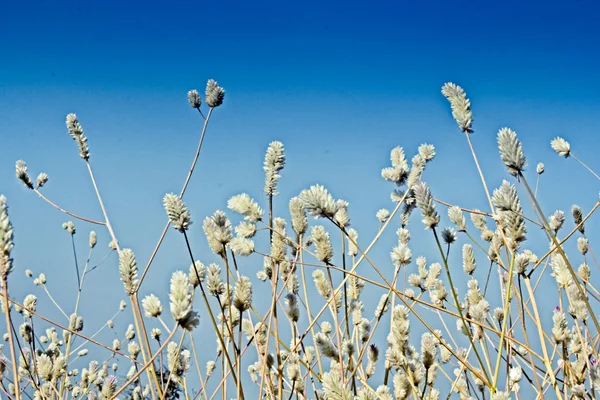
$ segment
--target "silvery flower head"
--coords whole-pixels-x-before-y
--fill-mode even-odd
[[[102,399],[111,399],[116,390],[117,384],[117,380],[115,376],[107,376],[104,380],[102,385],[101,394]]]
[[[386,180],[394,183],[398,186],[402,186],[404,184],[409,173],[409,167],[405,155],[403,148],[399,146],[391,150],[390,159],[393,167],[389,167],[382,169],[381,174],[382,178]]]
[[[224,97],[225,93],[224,89],[218,85],[217,81],[211,79],[207,82],[205,94],[206,96],[205,100],[207,105],[212,108],[220,106],[223,102]]]
[[[201,99],[199,94],[197,90],[193,89],[193,90],[188,91],[187,95],[188,101],[191,107],[197,109],[199,109],[201,104]]]
[[[419,146],[418,151],[419,155],[427,162],[432,161],[435,156],[436,155],[434,146],[426,143]]]
[[[581,237],[577,239],[577,246],[579,251],[582,255],[586,255],[589,250],[589,241],[587,238]]]
[[[206,268],[203,263],[199,261],[194,261],[196,262],[190,265],[189,276],[189,280],[193,287],[196,287],[200,285],[200,282],[203,282],[206,276]]]
[[[89,160],[90,154],[89,149],[87,143],[87,138],[80,123],[79,122],[76,115],[73,113],[69,113],[66,118],[66,125],[70,135],[74,139],[78,146],[80,153],[81,158],[85,160]]]
[[[456,226],[458,230],[458,231],[465,232],[466,230],[466,220],[464,216],[463,212],[461,208],[457,206],[453,206],[448,209],[448,214],[449,218]]]
[[[299,318],[300,311],[299,311],[297,299],[296,295],[293,293],[288,293],[285,298],[286,312],[287,316],[289,317],[291,321],[295,323],[298,322]]]
[[[89,244],[90,248],[94,248],[97,243],[97,236],[95,231],[91,231],[89,237]]]
[[[124,285],[125,292],[130,296],[134,294],[138,283],[138,268],[133,251],[130,249],[123,249],[119,256],[119,271],[121,279]]]
[[[225,286],[222,280],[221,275],[221,270],[219,266],[215,264],[210,264],[207,271],[207,289],[209,293],[214,296],[218,296],[222,295],[225,291]]]
[[[233,253],[237,255],[245,257],[251,255],[255,250],[254,241],[246,238],[240,237],[235,237],[228,244]]]
[[[308,223],[303,201],[298,197],[293,197],[289,203],[289,209],[292,221],[292,226],[297,235],[303,235],[306,231]]]
[[[526,159],[523,152],[521,143],[517,138],[516,132],[508,128],[501,128],[498,134],[498,146],[501,158],[510,174],[516,176],[524,170]]]
[[[244,193],[231,197],[228,201],[228,208],[233,211],[245,216],[245,219],[251,222],[256,222],[262,220],[263,211],[255,201],[246,193]]]
[[[43,187],[48,181],[48,174],[44,172],[40,172],[36,180],[38,187],[39,188]]]
[[[433,228],[437,226],[440,220],[440,217],[435,208],[429,187],[423,182],[419,182],[415,184],[413,189],[417,206],[421,209],[423,220],[422,220],[425,225],[426,229]]]
[[[13,239],[14,237],[12,224],[11,224],[8,213],[8,207],[6,202],[6,198],[4,195],[0,195],[0,274],[3,279],[12,271],[12,260],[10,256],[14,245]]]
[[[333,218],[337,210],[337,206],[331,194],[321,185],[315,185],[310,187],[310,189],[306,189],[301,192],[299,196],[303,203],[306,211],[315,217],[329,218]]]
[[[225,250],[225,245],[233,238],[231,223],[228,219],[223,211],[218,210],[210,217],[208,217],[204,220],[203,227],[209,245],[215,254],[223,254]]]
[[[37,298],[36,296],[32,294],[28,294],[25,298],[23,302],[23,314],[27,317],[31,317],[36,310],[37,302]]]
[[[385,223],[389,217],[390,215],[390,214],[389,210],[385,209],[381,209],[377,211],[376,216],[377,218],[381,223]]]
[[[162,305],[159,298],[153,294],[150,294],[143,299],[142,302],[144,313],[147,317],[157,317],[161,315],[162,311]]]
[[[324,227],[319,225],[320,226],[314,226],[311,230],[311,234],[316,248],[315,252],[318,259],[325,263],[329,263],[333,256],[333,248],[331,243],[329,234]]]
[[[264,192],[270,196],[276,195],[277,182],[280,178],[279,171],[283,169],[285,164],[285,158],[284,147],[282,143],[278,141],[274,141],[270,143],[266,152],[263,169],[266,174]]]
[[[540,163],[537,164],[536,171],[539,176],[545,172],[545,168],[544,164],[540,162]]]
[[[76,232],[76,230],[73,222],[72,221],[68,221],[68,222],[62,224],[63,229],[67,230],[67,231],[70,235],[74,235]]]
[[[549,221],[550,228],[556,233],[557,232],[561,229],[565,221],[565,215],[563,211],[557,210],[554,214],[550,216]]]
[[[579,228],[577,228],[582,234],[585,233],[585,227],[583,223],[583,215],[581,207],[577,205],[573,205],[571,209],[571,211],[574,221],[575,225]]]
[[[169,296],[170,300],[170,310],[175,320],[181,323],[188,315],[191,311],[192,307],[191,299],[192,295],[192,291],[188,276],[182,271],[177,271],[172,274],[170,285],[170,292]]]
[[[412,253],[408,246],[404,244],[400,244],[397,246],[395,246],[390,254],[393,264],[397,267],[405,266],[411,263],[412,257]]]
[[[350,228],[348,231],[348,255],[352,257],[356,256],[358,253],[357,240],[358,242],[358,233],[354,228]]]
[[[180,198],[180,197],[172,193],[165,195],[163,199],[163,204],[166,212],[168,216],[169,220],[175,229],[181,232],[186,231],[192,223],[191,219],[191,215],[186,206]]]
[[[250,281],[246,276],[242,276],[235,285],[233,299],[233,305],[241,312],[248,310],[252,305],[252,285]]]
[[[560,156],[562,156],[566,158],[570,156],[570,144],[562,138],[560,137],[555,137],[551,142],[551,146],[554,151]]]
[[[350,223],[350,218],[348,214],[348,210],[349,202],[342,200],[337,200],[336,203],[337,210],[334,216],[334,221],[342,228],[347,227]]]
[[[257,228],[255,223],[253,223],[245,221],[241,221],[235,228],[235,231],[238,236],[239,237],[249,239],[255,236],[257,231]]]
[[[472,126],[473,118],[470,101],[461,87],[453,83],[448,82],[442,88],[442,93],[450,103],[453,117],[457,123],[461,131],[468,133],[473,132]]]
[[[412,188],[416,183],[420,181],[423,173],[426,166],[426,160],[420,154],[416,154],[411,161],[412,164],[410,172],[408,176],[407,185]]]
[[[16,177],[23,182],[23,183],[27,188],[32,189],[34,188],[33,183],[28,173],[28,169],[26,163],[22,160],[18,160],[16,163]]]
[[[476,263],[473,248],[471,244],[465,244],[462,249],[463,267],[464,272],[469,275],[472,275],[476,268]]]

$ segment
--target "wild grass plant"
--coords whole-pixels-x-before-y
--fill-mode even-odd
[[[138,264],[139,257],[128,247],[132,239],[117,236],[94,175],[92,151],[82,125],[74,113],[67,116],[66,127],[87,169],[103,218],[97,221],[66,210],[43,194],[49,176],[42,172],[33,180],[24,161],[16,161],[16,176],[32,193],[71,219],[63,225],[73,244],[77,282],[72,303],[59,305],[47,287],[45,275],[21,269],[18,259],[12,260],[13,231],[6,197],[0,196],[0,264],[3,312],[6,326],[0,364],[2,397],[9,399],[231,399],[449,399],[594,399],[600,390],[599,339],[600,327],[595,313],[600,297],[591,272],[599,267],[585,228],[600,202],[589,201],[587,214],[577,204],[568,212],[542,210],[536,193],[545,165],[525,173],[526,157],[516,132],[505,127],[496,134],[500,158],[506,169],[506,179],[495,188],[488,186],[470,136],[474,134],[471,104],[462,88],[449,82],[441,89],[471,155],[489,206],[485,211],[455,206],[435,197],[435,182],[427,182],[424,172],[437,153],[430,143],[408,151],[415,154],[409,161],[402,146],[391,149],[390,165],[381,170],[381,178],[391,183],[390,209],[380,209],[372,219],[379,227],[374,238],[360,235],[361,227],[352,225],[350,202],[338,199],[319,183],[299,191],[296,197],[281,200],[277,188],[287,161],[282,142],[268,143],[264,163],[265,182],[252,193],[240,193],[223,202],[223,209],[199,218],[193,215],[184,196],[193,176],[211,120],[224,100],[225,90],[209,79],[203,100],[195,89],[187,93],[190,106],[197,111],[203,126],[193,161],[179,192],[164,194],[165,226],[146,264]],[[92,270],[103,263],[115,266],[106,270],[120,276],[124,298],[114,318],[95,330],[84,329],[84,321],[92,321],[79,306]],[[178,235],[181,252],[189,255],[189,268],[174,271],[164,292],[140,296],[140,289],[155,267],[153,263],[166,235]],[[597,179],[598,175],[577,158],[564,138],[554,138],[550,144],[558,156],[576,161]],[[32,292],[23,299],[11,297],[13,273],[31,277]],[[384,235],[395,237],[387,263],[378,265],[370,256]],[[424,230],[429,238],[429,254],[412,255],[410,230]],[[82,230],[90,235],[87,260],[82,267],[73,237]],[[556,308],[548,314],[548,301],[540,296],[540,281],[550,275]],[[202,229],[212,254],[200,254],[188,232]],[[62,317],[51,319],[38,312],[38,300],[54,305]],[[107,231],[111,242],[100,244],[94,229]],[[97,341],[98,333],[113,330],[113,341]],[[549,246],[529,247],[528,234]],[[290,212],[277,215],[273,204],[283,203]],[[108,245],[111,251],[104,258],[97,248]]]

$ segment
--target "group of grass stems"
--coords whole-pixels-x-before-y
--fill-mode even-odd
[[[335,199],[322,185],[311,186],[289,201],[289,222],[272,212],[278,181],[285,162],[284,145],[276,141],[269,144],[265,158],[264,210],[245,192],[230,198],[226,205],[239,221],[235,228],[222,210],[204,219],[203,229],[212,253],[201,257],[216,262],[205,265],[196,259],[188,233],[192,220],[183,198],[192,177],[213,112],[223,103],[224,91],[213,79],[207,82],[204,101],[196,90],[189,91],[187,100],[203,121],[198,147],[179,194],[166,194],[163,201],[168,220],[144,268],[140,272],[133,251],[120,245],[129,241],[116,235],[95,179],[86,136],[75,114],[69,114],[65,122],[89,173],[103,218],[98,222],[63,209],[41,192],[49,177],[43,172],[33,182],[23,161],[16,162],[16,176],[43,201],[80,223],[106,229],[111,239],[107,255],[95,258],[96,232],[90,231],[88,259],[80,272],[74,237],[76,230],[72,221],[62,224],[72,241],[78,285],[74,304],[60,306],[51,295],[45,274],[24,270],[41,297],[53,303],[64,319],[53,320],[36,312],[38,296],[29,293],[23,300],[9,296],[9,275],[20,263],[12,261],[13,233],[5,196],[0,197],[0,268],[2,275],[2,305],[7,331],[0,361],[2,397],[9,399],[211,399],[215,398],[322,399],[500,399],[519,398],[593,399],[600,388],[600,366],[597,360],[600,327],[592,306],[600,300],[600,294],[592,283],[590,262],[598,266],[584,227],[600,203],[589,204],[590,210],[585,216],[577,204],[571,208],[574,225],[568,233],[562,210],[547,217],[535,196],[544,165],[538,164],[535,186],[524,176],[525,156],[515,132],[504,127],[496,135],[501,159],[510,175],[497,189],[489,190],[472,144],[472,107],[462,88],[449,82],[441,90],[471,151],[490,208],[486,211],[462,208],[435,198],[422,177],[425,167],[435,156],[434,146],[423,143],[409,164],[401,147],[391,150],[391,166],[382,169],[382,178],[396,185],[391,194],[392,210],[382,209],[375,214],[380,226],[372,239],[359,241],[357,230],[351,228],[347,201]],[[133,315],[119,330],[111,319],[99,328],[84,331],[79,306],[88,273],[118,256],[118,269],[128,302],[122,301],[113,318],[128,307]],[[181,237],[181,250],[189,254],[190,270],[173,272],[168,295],[170,318],[163,318],[161,299],[152,293],[141,298],[140,289],[171,226]],[[423,220],[412,222],[432,236],[432,263],[422,256],[412,258],[408,223],[412,213],[420,213]],[[369,256],[382,235],[393,226],[397,231],[398,244],[390,250],[391,264],[377,267]],[[557,287],[544,290],[546,295],[556,293],[556,309],[548,309],[536,299],[541,278],[550,273]],[[524,248],[527,226],[546,238],[549,248],[536,254]],[[600,178],[571,152],[569,143],[558,137],[550,143],[558,155],[575,160],[596,177]],[[252,281],[247,275],[256,275],[261,290],[270,292],[271,304],[252,303]],[[110,329],[117,338],[111,343],[100,343],[95,337]],[[446,209],[452,228],[441,229],[439,209]],[[576,240],[578,253],[568,258],[562,245]],[[462,251],[462,265],[449,261],[450,252]],[[89,348],[98,361],[85,362]],[[530,216],[526,216],[520,199],[525,197]],[[330,234],[339,235],[334,253]],[[257,271],[251,268],[261,257],[263,267]],[[242,257],[254,258],[252,264],[244,267]],[[317,223],[309,227],[307,215],[314,216]],[[468,226],[465,214],[469,215],[474,228]]]

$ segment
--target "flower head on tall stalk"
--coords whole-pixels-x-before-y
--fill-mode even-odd
[[[266,174],[264,192],[269,196],[273,196],[277,194],[277,183],[280,177],[279,172],[285,167],[285,158],[284,147],[282,143],[278,141],[272,141],[268,147],[265,156],[263,169]]]
[[[223,211],[218,210],[210,217],[208,217],[204,220],[203,227],[209,246],[214,253],[219,255],[224,254],[225,249],[225,245],[229,243],[233,237],[231,223]]]
[[[501,128],[498,134],[498,147],[500,152],[501,158],[510,174],[516,176],[524,170],[526,159],[522,149],[521,143],[517,137],[516,132],[508,128]]]
[[[337,205],[330,193],[322,185],[315,185],[310,187],[310,189],[306,189],[301,192],[299,198],[302,200],[305,210],[316,218],[333,218],[337,210]]]
[[[567,141],[560,137],[555,137],[551,142],[551,146],[554,151],[560,156],[567,158],[571,155],[570,149],[570,145]]]
[[[438,224],[440,220],[440,217],[435,208],[435,204],[433,202],[433,198],[429,188],[426,184],[422,182],[418,182],[413,189],[417,206],[421,209],[422,214],[423,218],[422,222],[425,224],[425,229],[435,228]]]
[[[14,246],[14,238],[13,227],[10,221],[8,213],[8,208],[5,195],[0,195],[0,275],[4,280],[12,270],[12,263],[11,252]]]
[[[79,149],[81,158],[85,160],[89,160],[90,154],[89,149],[87,143],[87,138],[84,132],[82,127],[77,118],[76,114],[71,113],[66,116],[66,125],[70,135],[77,144]]]
[[[168,216],[169,220],[175,229],[181,232],[186,231],[192,223],[191,219],[191,215],[185,204],[183,202],[180,197],[172,193],[165,195],[163,199],[163,204],[166,212]]]
[[[465,91],[459,86],[453,83],[449,82],[442,86],[442,93],[450,103],[453,117],[457,123],[461,131],[468,133],[472,133],[473,131],[472,126],[473,118],[470,101],[467,97]]]
[[[225,92],[223,88],[219,86],[215,80],[211,79],[207,83],[205,93],[205,100],[207,105],[212,108],[222,105],[224,98]]]
[[[34,188],[33,183],[28,173],[28,168],[26,163],[22,160],[18,160],[15,165],[16,177],[23,182],[23,183],[27,188],[32,189]]]

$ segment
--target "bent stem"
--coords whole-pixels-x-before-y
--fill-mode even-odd
[[[211,107],[204,121],[204,124],[198,146],[192,163],[187,175],[179,196],[180,199],[182,199],[196,166],[201,150],[207,128],[213,109]],[[144,269],[140,277],[136,290],[138,292],[153,261],[162,243],[170,225],[170,221],[168,220],[154,249],[147,264]]]

